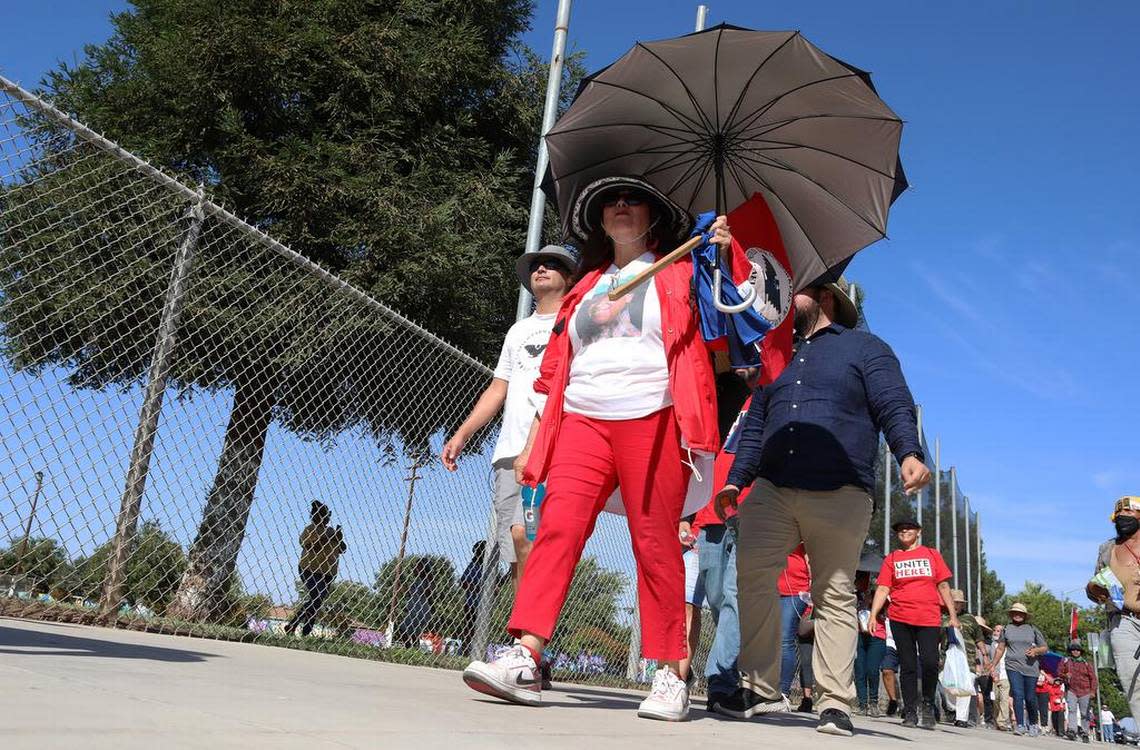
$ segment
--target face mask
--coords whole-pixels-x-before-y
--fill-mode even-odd
[[[1122,544],[1136,534],[1140,529],[1140,520],[1132,516],[1122,515],[1118,515],[1114,522],[1117,534],[1116,540],[1117,544]]]

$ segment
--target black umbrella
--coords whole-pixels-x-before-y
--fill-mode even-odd
[[[641,175],[692,214],[715,207],[722,214],[760,192],[776,217],[798,288],[885,235],[889,206],[907,186],[897,153],[903,123],[878,96],[867,73],[822,52],[796,32],[764,32],[724,25],[674,39],[638,44],[616,62],[584,80],[571,106],[545,136],[550,159],[545,188],[558,202],[566,235],[576,235],[570,209],[581,186],[610,175]]]

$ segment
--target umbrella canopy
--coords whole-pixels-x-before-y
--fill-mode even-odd
[[[581,186],[613,174],[640,174],[691,214],[715,207],[722,214],[760,192],[776,217],[798,289],[885,234],[889,207],[907,185],[898,156],[902,122],[877,95],[867,73],[822,52],[796,32],[763,32],[723,25],[682,37],[637,45],[616,62],[584,80],[571,106],[545,136],[550,162],[544,186],[558,203],[566,235],[575,235],[571,207]]]

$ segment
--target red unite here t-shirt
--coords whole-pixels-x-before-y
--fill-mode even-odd
[[[951,578],[952,574],[939,551],[920,545],[909,551],[897,550],[889,554],[884,561],[877,580],[878,585],[890,587],[890,620],[917,626],[941,626],[941,601],[937,590],[938,584]]]

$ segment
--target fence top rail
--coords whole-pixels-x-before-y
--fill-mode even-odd
[[[179,197],[199,207],[206,215],[210,215],[244,233],[265,247],[312,274],[334,289],[355,299],[386,318],[409,328],[412,332],[447,352],[486,375],[494,373],[491,368],[460,349],[314,262],[288,247],[204,196],[200,188],[196,190],[152,165],[38,96],[0,74],[0,90],[31,109],[50,118],[73,132],[85,141],[152,179]]]

